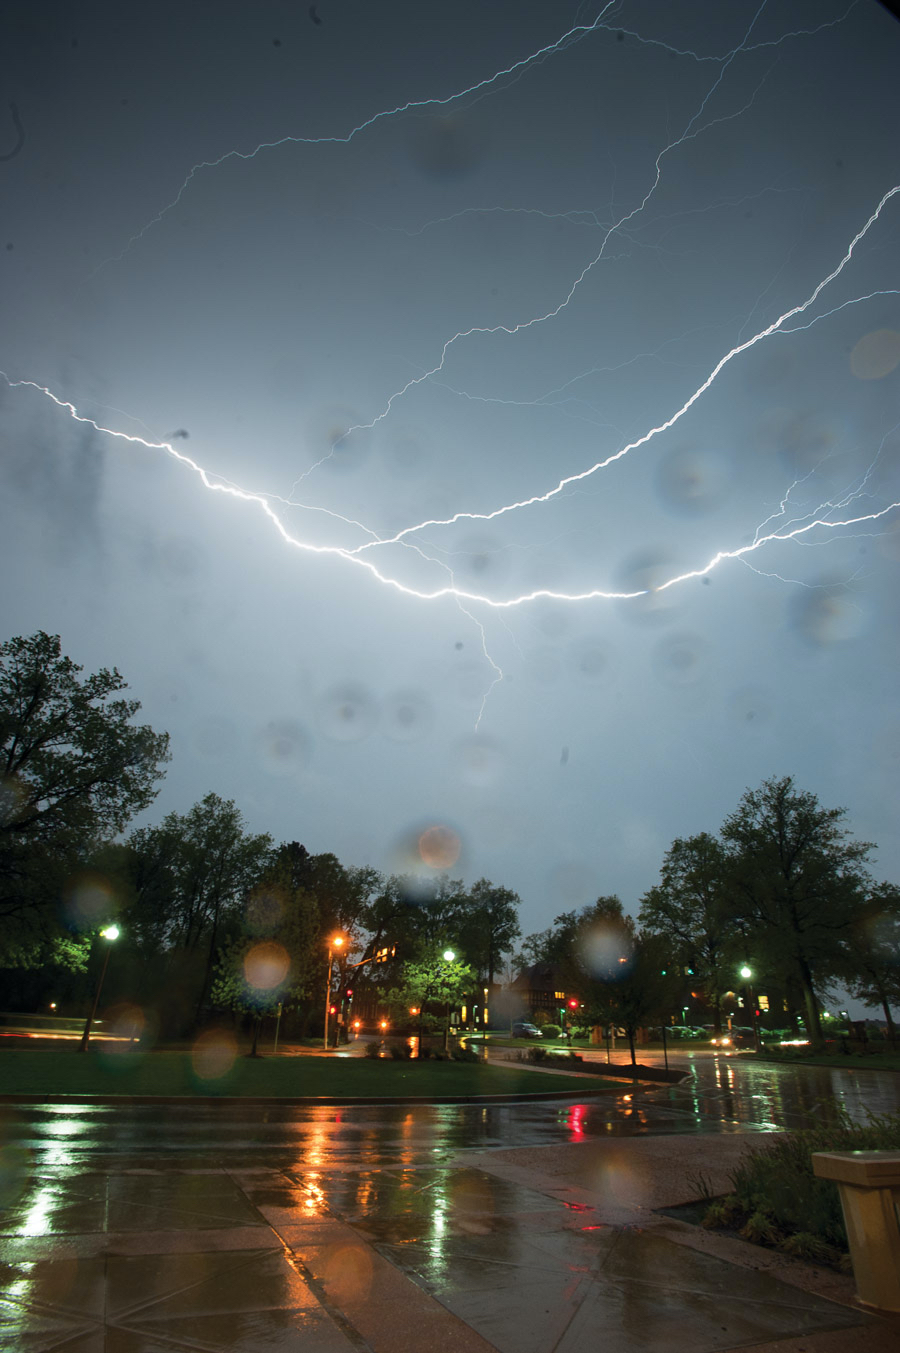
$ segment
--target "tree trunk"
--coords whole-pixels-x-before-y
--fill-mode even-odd
[[[886,994],[880,987],[879,989],[880,1002],[885,1015],[888,1037],[893,1048],[895,1039],[895,1028]]]
[[[216,954],[216,948],[219,914],[219,905],[217,904],[214,912],[211,936],[207,954],[203,978],[198,999],[195,1015],[195,1026],[199,1024],[203,1003],[210,985],[210,980]]]
[[[824,1050],[824,1039],[819,1016],[818,1004],[812,984],[811,975],[804,960],[800,960],[801,981],[806,1014],[807,1032],[812,1052],[820,1052]]]
[[[261,1023],[261,1016],[257,1015],[254,1020],[252,1046],[249,1056],[255,1058],[259,1056],[258,1051],[258,1039]]]
[[[629,1044],[632,1066],[636,1066],[636,1057],[634,1037],[634,1029],[632,1026],[628,1026],[627,1032]]]
[[[713,999],[714,1033],[716,1037],[721,1037],[722,1033],[722,1022],[721,1001],[720,997],[717,993]]]

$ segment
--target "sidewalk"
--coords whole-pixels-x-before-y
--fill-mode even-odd
[[[203,1169],[173,1169],[164,1156],[147,1156],[139,1170],[113,1167],[70,1177],[62,1170],[33,1179],[25,1196],[4,1214],[0,1252],[4,1265],[0,1303],[0,1347],[38,1353],[355,1353],[597,1353],[720,1353],[739,1349],[765,1353],[897,1353],[900,1323],[866,1315],[854,1307],[850,1280],[663,1217],[653,1210],[697,1196],[699,1171],[716,1190],[751,1140],[734,1134],[583,1141],[560,1146],[464,1152],[449,1166],[416,1165],[372,1170],[363,1163],[319,1173],[310,1159],[289,1170],[224,1171],[210,1157]]]
[[[641,1311],[639,1339],[633,1341],[626,1330],[603,1329],[603,1353],[671,1353],[683,1349],[701,1353],[896,1353],[900,1346],[900,1317],[866,1312],[856,1304],[853,1277],[806,1264],[717,1232],[709,1232],[657,1212],[728,1188],[730,1172],[747,1150],[761,1145],[760,1134],[733,1134],[592,1139],[570,1144],[466,1154],[465,1163],[558,1200],[586,1219],[587,1232],[598,1230],[613,1238],[610,1263],[602,1264],[595,1275],[600,1293],[592,1300],[609,1314],[612,1304],[608,1287],[630,1288],[630,1302]],[[582,1344],[563,1341],[559,1349],[580,1349]]]

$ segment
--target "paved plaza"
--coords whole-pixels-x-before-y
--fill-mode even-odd
[[[766,1134],[764,1120],[740,1131],[710,1083],[704,1095],[664,1086],[541,1104],[438,1106],[86,1105],[0,1106],[4,1129],[4,1183],[10,1197],[0,1228],[0,1348],[16,1353],[176,1353],[181,1350],[227,1353],[478,1353],[709,1353],[740,1349],[784,1353],[890,1353],[900,1347],[900,1325],[856,1308],[851,1280],[689,1225],[658,1210],[696,1196],[701,1185],[724,1190],[730,1167]]]

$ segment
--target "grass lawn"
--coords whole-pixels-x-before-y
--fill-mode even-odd
[[[536,1093],[588,1093],[610,1084],[568,1076],[552,1076],[525,1068],[499,1068],[482,1064],[432,1061],[404,1062],[382,1059],[279,1056],[259,1058],[217,1056],[209,1049],[200,1057],[184,1051],[108,1052],[96,1043],[83,1055],[70,1046],[64,1049],[5,1049],[0,1052],[0,1094],[28,1095],[39,1099],[51,1095],[103,1095],[331,1097],[420,1096],[435,1099],[452,1096]]]

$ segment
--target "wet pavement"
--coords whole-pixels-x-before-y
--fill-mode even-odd
[[[849,1305],[847,1284],[808,1291],[734,1240],[712,1253],[697,1248],[682,1224],[657,1217],[651,1207],[682,1202],[694,1164],[727,1163],[767,1130],[817,1121],[836,1097],[852,1117],[900,1109],[900,1076],[767,1067],[699,1058],[683,1086],[626,1087],[576,1102],[428,1106],[100,1105],[0,1105],[4,1141],[0,1174],[0,1348],[38,1353],[171,1353],[178,1350],[408,1353],[488,1353],[638,1353],[706,1353],[756,1345],[836,1349],[900,1347],[900,1335]]]

